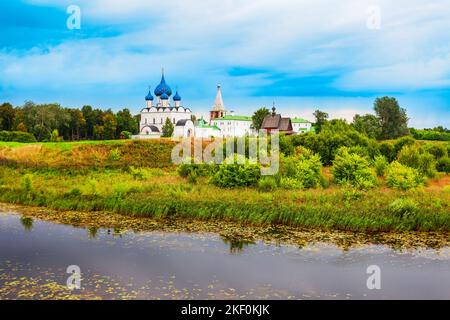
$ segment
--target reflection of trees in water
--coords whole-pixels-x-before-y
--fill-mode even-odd
[[[21,216],[20,221],[22,225],[26,231],[31,231],[33,227],[33,219],[30,217],[22,217]]]
[[[89,238],[92,239],[96,239],[98,232],[98,228],[96,227],[88,227],[87,231],[88,231]]]
[[[222,240],[225,244],[229,245],[230,253],[234,254],[238,253],[242,253],[243,251],[247,246],[256,244],[252,241],[237,237],[233,237],[221,236]]]

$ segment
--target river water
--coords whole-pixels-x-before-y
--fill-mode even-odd
[[[214,234],[151,232],[118,232],[106,229],[87,229],[26,218],[14,213],[0,213],[0,299],[269,299],[450,299],[450,247],[437,250],[422,248],[400,252],[381,245],[370,245],[345,251],[333,245],[321,243],[299,248],[289,245],[273,245],[260,242],[252,244],[229,242]],[[69,291],[66,283],[77,284],[77,274],[71,276],[67,271],[69,266],[76,266],[81,272],[80,287]]]

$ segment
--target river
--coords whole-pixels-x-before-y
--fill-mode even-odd
[[[109,229],[85,229],[28,218],[16,213],[4,212],[0,214],[0,299],[450,299],[450,248],[433,249],[419,248],[400,251],[381,245],[371,245],[345,250],[328,243],[311,244],[301,248],[290,245],[274,245],[261,242],[251,243],[230,242],[213,233],[156,232],[119,232]],[[70,265],[81,271],[80,287],[69,291],[66,282],[77,278],[67,272]]]

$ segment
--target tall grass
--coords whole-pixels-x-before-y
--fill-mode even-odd
[[[2,179],[0,187],[0,201],[69,210],[95,211],[100,210],[110,211],[128,215],[147,217],[185,217],[203,219],[223,219],[258,224],[282,224],[295,226],[370,232],[399,230],[450,231],[450,193],[443,191],[426,191],[422,190],[385,192],[381,189],[374,189],[368,192],[334,186],[327,189],[297,190],[276,190],[270,193],[261,192],[256,188],[220,189],[212,185],[207,185],[200,177],[196,184],[189,184],[185,179],[178,176],[174,170],[146,169],[145,179],[137,179],[129,172],[113,169],[89,170],[82,172],[72,172],[42,169],[15,169],[0,166]],[[406,197],[412,200],[417,208],[413,214],[399,214],[399,202],[395,200]]]

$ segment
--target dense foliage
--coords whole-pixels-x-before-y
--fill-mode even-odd
[[[419,172],[418,170],[404,165],[396,161],[395,161],[389,165],[387,169],[386,178],[387,185],[392,188],[403,190],[407,190],[418,187],[423,184],[424,180],[423,176]]]
[[[437,128],[433,129],[426,129],[424,130],[410,129],[412,135],[415,139],[420,140],[425,140],[446,141],[450,141],[450,130],[441,128]]]
[[[99,140],[120,138],[120,133],[124,131],[130,132],[134,134],[138,132],[138,117],[134,117],[126,108],[115,113],[110,109],[105,111],[98,109],[94,109],[90,106],[85,106],[80,109],[63,107],[58,104],[38,104],[28,101],[23,106],[15,107],[8,103],[0,104],[0,130],[11,131],[18,131],[31,133],[39,141],[50,141],[52,132],[57,130],[63,140],[95,139]]]
[[[355,153],[350,153],[346,147],[340,149],[333,163],[332,171],[335,182],[342,185],[349,185],[361,189],[368,189],[374,187],[376,183],[376,178],[368,160],[364,157]]]
[[[0,131],[0,141],[19,142],[25,142],[23,143],[30,142],[36,142],[36,138],[32,134],[24,132],[18,131]]]

